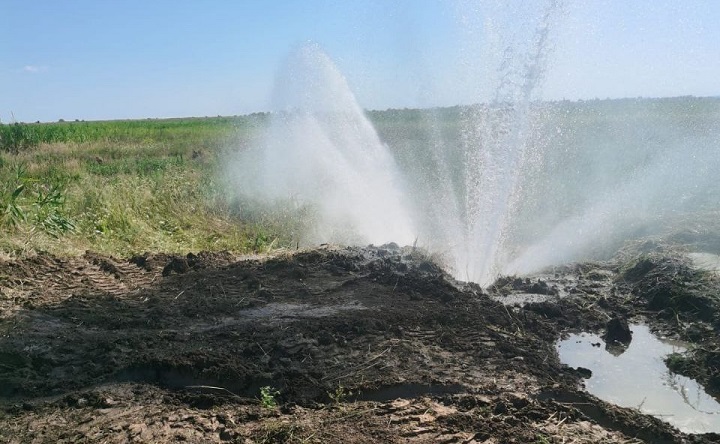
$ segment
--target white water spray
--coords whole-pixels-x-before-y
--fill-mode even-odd
[[[420,238],[431,250],[443,252],[455,277],[487,285],[500,273],[507,255],[505,246],[527,157],[532,156],[528,151],[528,140],[531,135],[530,118],[531,104],[543,79],[550,49],[550,32],[564,9],[558,1],[548,1],[536,17],[532,17],[521,35],[510,35],[511,30],[516,31],[516,8],[498,6],[494,11],[477,10],[465,1],[459,10],[461,22],[472,44],[478,39],[485,44],[480,48],[467,48],[463,75],[474,79],[481,98],[485,98],[487,104],[466,106],[459,111],[459,136],[445,137],[442,131],[431,131],[431,157],[436,172],[428,177],[428,165],[413,166],[412,176],[427,177],[416,181],[416,187],[426,189],[423,194],[431,196],[431,202],[415,201],[421,209],[418,218],[425,229]],[[453,169],[447,165],[458,162],[448,157],[459,150],[462,167]],[[444,123],[430,119],[426,123],[432,128],[442,127]],[[511,16],[492,20],[504,14]],[[513,22],[512,27],[503,21]],[[438,212],[433,206],[441,208]]]
[[[441,256],[455,277],[488,285],[499,273],[528,273],[550,264],[599,257],[598,250],[617,248],[622,241],[659,229],[658,219],[703,208],[718,211],[719,193],[714,174],[720,167],[718,152],[718,100],[611,101],[536,103],[552,49],[551,35],[565,9],[559,1],[549,0],[522,19],[524,26],[517,26],[517,9],[499,3],[494,11],[461,8],[470,43],[458,76],[477,80],[477,94],[468,99],[471,104],[447,109],[391,111],[374,114],[382,140],[362,111],[343,76],[317,45],[305,45],[294,52],[278,76],[271,121],[259,142],[242,154],[233,171],[241,194],[266,204],[310,211],[287,214],[311,221],[293,237],[305,245],[329,242],[352,244],[395,242],[422,246]]]
[[[542,14],[535,18],[528,34],[513,37],[505,35],[511,27],[486,21],[483,28],[489,43],[484,50],[497,63],[493,79],[478,79],[491,94],[486,104],[466,106],[456,117],[455,135],[445,138],[441,122],[425,121],[437,129],[431,137],[430,156],[417,156],[424,148],[416,145],[409,156],[420,162],[412,165],[405,164],[402,178],[393,158],[360,108],[345,79],[327,56],[314,44],[302,46],[291,55],[276,82],[272,120],[260,143],[241,157],[239,164],[239,187],[242,193],[257,199],[310,207],[316,216],[306,232],[295,234],[306,244],[325,242],[358,243],[382,243],[392,241],[402,244],[419,243],[444,257],[451,272],[461,279],[487,284],[499,273],[509,219],[526,155],[529,107],[537,86],[542,81],[549,45],[549,30],[560,8],[555,0],[550,0]],[[468,52],[465,76],[491,71],[483,55]],[[465,23],[467,30],[475,25]]]
[[[416,234],[404,204],[401,182],[392,157],[359,106],[345,79],[326,54],[315,44],[305,44],[292,53],[277,79],[271,123],[257,146],[244,153],[234,167],[242,193],[270,203],[307,207],[314,213],[312,225],[304,232],[295,234],[304,245],[324,242],[349,243],[383,243],[392,241],[405,244],[412,243]]]
[[[560,198],[546,201],[542,208],[543,213],[555,216],[551,223],[539,228],[536,235],[519,250],[517,255],[503,267],[504,274],[524,274],[537,271],[548,266],[592,258],[605,258],[614,254],[624,241],[647,236],[671,237],[697,224],[720,209],[720,188],[717,184],[717,171],[720,166],[720,99],[675,98],[667,99],[613,101],[574,105],[575,111],[590,114],[589,124],[562,123],[569,134],[568,140],[552,148],[566,150],[562,163],[548,164],[542,175],[548,183],[538,186],[543,190],[527,199],[537,199],[546,193]],[[574,180],[567,172],[573,169],[581,170]],[[538,227],[540,216],[530,216]]]

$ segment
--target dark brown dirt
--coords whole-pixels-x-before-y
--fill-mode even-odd
[[[485,443],[604,442],[720,442],[720,435],[687,435],[654,418],[598,400],[580,389],[583,372],[559,363],[554,344],[565,332],[581,330],[601,331],[611,318],[642,320],[669,334],[689,339],[695,330],[706,351],[718,350],[716,297],[708,292],[710,282],[692,274],[676,256],[661,253],[632,261],[567,266],[537,278],[500,280],[488,294],[475,285],[456,282],[420,253],[390,245],[364,248],[325,248],[261,259],[239,259],[225,253],[203,253],[183,257],[148,254],[125,260],[89,253],[80,258],[37,257],[0,263],[0,442],[342,442]],[[501,303],[529,291],[548,300],[512,305]],[[677,265],[666,287],[657,287],[669,262]],[[718,371],[709,358],[704,381],[710,381]],[[679,316],[674,320],[667,314],[669,303]],[[275,394],[261,402],[263,389]],[[689,301],[677,300],[681,289]]]

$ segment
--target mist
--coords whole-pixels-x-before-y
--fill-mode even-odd
[[[383,144],[350,90],[344,77],[317,44],[309,43],[300,46],[291,53],[277,77],[273,101],[274,109],[268,127],[254,146],[242,153],[231,166],[231,176],[235,178],[235,185],[241,194],[267,208],[285,207],[296,210],[295,218],[301,211],[306,219],[300,232],[295,233],[296,242],[306,245],[328,242],[339,243],[384,243],[393,241],[404,244],[411,243],[416,233],[404,204],[401,179],[387,146]]]
[[[567,15],[567,6],[559,1],[536,2],[522,16],[523,26],[518,28],[512,7],[497,5],[474,8],[461,4],[458,10],[459,42],[464,60],[447,75],[465,85],[475,82],[476,103],[452,107],[364,112],[344,75],[318,43],[299,44],[279,68],[272,97],[273,113],[261,136],[228,165],[235,192],[255,208],[292,222],[295,245],[394,243],[419,246],[436,257],[455,278],[487,285],[502,274],[527,274],[566,262],[609,258],[626,242],[647,237],[669,237],[691,219],[720,211],[720,195],[714,174],[720,167],[720,99],[687,97],[673,98],[542,102],[544,82],[553,70],[557,46]]]

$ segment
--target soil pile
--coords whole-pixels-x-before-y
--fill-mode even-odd
[[[580,329],[600,331],[612,318],[639,319],[678,337],[699,336],[706,351],[717,350],[716,330],[717,300],[705,276],[678,273],[667,290],[653,287],[665,261],[681,261],[676,256],[657,254],[657,264],[611,262],[562,267],[549,274],[524,279],[502,278],[487,292],[475,285],[457,282],[420,252],[391,244],[380,247],[342,248],[327,247],[261,259],[240,259],[221,253],[175,256],[148,254],[125,260],[89,253],[81,258],[61,258],[45,255],[0,263],[0,439],[4,442],[420,442],[719,442],[719,435],[684,435],[658,419],[607,404],[581,390],[583,371],[560,364],[553,346],[563,333]],[[676,361],[707,383],[719,374],[710,353]],[[686,303],[661,292],[685,289],[698,298]],[[672,308],[679,314],[674,321],[665,313]]]

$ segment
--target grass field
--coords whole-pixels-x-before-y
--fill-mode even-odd
[[[225,153],[249,142],[263,123],[264,115],[183,119],[95,122],[68,122],[0,125],[0,252],[15,255],[36,251],[72,254],[90,250],[122,255],[145,251],[179,252],[226,249],[239,252],[261,251],[282,242],[282,229],[258,218],[241,220],[239,204],[226,194],[221,166]]]
[[[269,113],[249,116],[117,121],[0,124],[0,253],[13,256],[35,251],[75,254],[90,250],[124,256],[145,251],[183,252],[203,250],[261,251],[294,245],[308,215],[241,200],[228,184],[225,166],[232,152],[250,146],[268,124]],[[518,217],[533,221],[531,229],[513,234],[518,238],[542,235],[542,227],[550,227],[592,202],[602,190],[615,189],[619,178],[633,177],[659,155],[671,155],[677,150],[707,161],[684,176],[681,183],[702,184],[701,178],[711,177],[719,128],[720,98],[673,98],[658,99],[558,102],[533,110],[529,152],[543,160],[532,162],[523,178],[527,195]],[[462,107],[427,110],[391,110],[367,112],[381,139],[390,147],[411,188],[420,191],[436,184],[425,179],[427,167],[435,168],[432,148],[438,138],[445,140],[443,156],[453,180],[466,174],[461,139]],[[684,206],[717,208],[715,187],[700,186],[684,194]],[[420,203],[432,205],[432,199]]]

